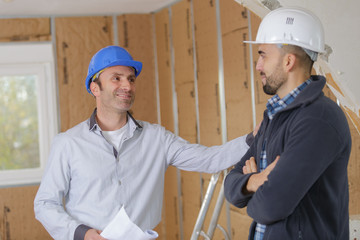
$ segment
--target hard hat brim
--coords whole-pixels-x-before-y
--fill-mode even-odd
[[[284,44],[293,45],[308,49],[315,52],[320,53],[324,53],[327,52],[323,49],[321,49],[309,48],[310,47],[306,44],[303,44],[298,42],[294,43],[295,42],[277,41],[243,41],[244,43],[255,44]]]
[[[86,81],[86,87],[88,92],[91,93],[90,86],[91,82],[91,78],[98,72],[106,68],[112,67],[115,66],[124,66],[133,67],[135,71],[135,76],[137,77],[140,73],[142,69],[142,62],[137,61],[133,60],[119,60],[110,63],[97,71],[92,74],[87,76]]]

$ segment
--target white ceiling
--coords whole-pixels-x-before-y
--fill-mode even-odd
[[[69,16],[74,15],[78,16],[87,15],[108,15],[128,13],[146,13],[155,12],[179,0],[30,0],[0,0],[0,17],[25,16]]]

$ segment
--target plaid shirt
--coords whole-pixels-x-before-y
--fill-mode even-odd
[[[278,95],[276,95],[269,99],[266,108],[267,106],[267,113],[270,120],[271,121],[276,113],[288,106],[291,102],[292,103],[297,96],[306,86],[310,84],[311,80],[309,79],[303,83],[292,91],[282,99],[280,99]],[[266,138],[263,142],[262,147],[262,151],[260,155],[260,159],[259,163],[260,171],[263,171],[267,166],[266,147],[265,149],[267,139]],[[262,240],[266,229],[266,225],[261,224],[257,222],[255,230],[254,239],[255,240]]]

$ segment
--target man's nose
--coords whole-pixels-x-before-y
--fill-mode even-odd
[[[262,70],[262,64],[260,58],[257,60],[256,66],[256,70],[261,72]]]
[[[131,84],[129,80],[127,79],[122,79],[120,82],[120,88],[124,90],[130,90],[131,88]]]

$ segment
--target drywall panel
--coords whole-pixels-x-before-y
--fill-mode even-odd
[[[177,99],[178,122],[179,136],[195,144],[197,139],[195,92],[194,78],[193,45],[191,14],[191,5],[190,1],[181,1],[171,7],[171,19],[172,43],[174,54],[174,74]],[[199,173],[193,172],[181,171],[181,195],[183,214],[183,239],[190,239],[192,231],[194,227],[200,207],[200,194],[201,190]]]
[[[0,19],[0,42],[7,42],[28,41],[50,41],[51,39],[50,18],[20,18],[18,19]]]
[[[152,14],[128,14],[128,15],[117,16],[118,35],[119,45],[127,49],[135,60],[142,62],[143,66],[141,74],[136,78],[136,97],[135,102],[132,108],[132,111],[136,119],[148,121],[152,123],[157,123],[156,83],[155,82],[154,50],[153,33],[152,18]]]
[[[171,67],[170,37],[169,34],[170,29],[169,24],[169,9],[166,8],[155,14],[155,23],[157,60],[159,83],[159,89],[161,124],[167,129],[174,132],[173,98]],[[180,239],[179,224],[179,206],[178,202],[179,200],[177,192],[177,170],[173,167],[169,167],[165,175],[165,186],[163,215],[164,217],[162,221],[166,223],[165,230],[165,234],[164,239],[172,239],[176,240]]]
[[[8,240],[39,239],[43,240],[52,239],[50,236],[42,226],[40,222],[36,221],[33,208],[33,203],[38,187],[39,186],[29,186],[25,187],[21,187],[5,188],[0,189],[0,209],[0,239]]]
[[[221,19],[222,41],[223,52],[224,70],[225,90],[227,129],[228,141],[245,134],[249,132],[254,128],[253,123],[253,117],[251,88],[250,63],[247,44],[242,42],[248,37],[248,27],[247,10],[233,0],[225,0],[220,1]]]
[[[56,42],[57,52],[58,74],[59,97],[60,107],[61,131],[64,131],[85,120],[90,116],[95,106],[95,99],[86,91],[85,84],[85,80],[87,73],[88,65],[92,57],[97,51],[106,46],[113,44],[113,30],[111,17],[64,17],[55,19],[56,31]]]

